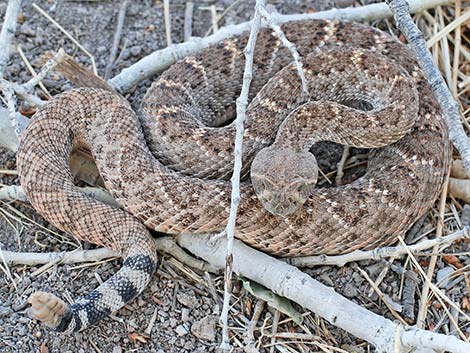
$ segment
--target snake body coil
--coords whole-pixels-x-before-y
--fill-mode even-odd
[[[226,179],[230,175],[233,150],[235,100],[240,91],[244,61],[242,51],[246,44],[247,34],[225,41],[177,63],[158,78],[145,97],[138,117],[125,100],[113,93],[93,88],[76,89],[57,96],[39,110],[23,135],[17,158],[21,183],[32,205],[52,224],[75,237],[116,250],[125,258],[122,269],[94,291],[69,306],[52,294],[37,293],[30,298],[36,316],[60,331],[81,330],[121,307],[144,289],[156,267],[155,245],[146,227],[169,234],[219,232],[225,227],[230,205],[230,183]],[[236,237],[265,252],[283,256],[344,253],[358,249],[369,249],[392,243],[429,209],[437,197],[448,169],[451,151],[447,128],[439,106],[407,47],[381,32],[363,25],[319,20],[285,24],[281,27],[305,60],[304,71],[308,79],[311,101],[307,102],[301,96],[300,80],[290,63],[291,56],[269,29],[261,31],[254,59],[254,79],[250,93],[244,148],[244,175],[259,150],[272,144],[280,127],[284,128],[287,141],[294,146],[296,139],[308,144],[310,131],[322,131],[321,139],[367,147],[381,147],[371,151],[366,174],[351,184],[340,187],[308,190],[308,199],[296,185],[297,194],[290,201],[303,201],[301,208],[285,217],[275,216],[264,208],[249,182],[242,183]],[[99,202],[83,194],[74,184],[68,165],[70,151],[76,147],[85,147],[92,153],[107,187],[125,210],[117,209]],[[278,194],[267,186],[261,191],[263,203],[273,201]],[[302,162],[286,168],[304,178]],[[371,109],[364,112],[349,107],[358,102],[366,103]],[[259,182],[262,188],[274,176],[268,171]],[[283,121],[294,112],[298,119],[292,124]],[[270,158],[261,160],[261,166],[270,163]]]

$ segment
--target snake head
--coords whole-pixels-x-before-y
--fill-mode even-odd
[[[301,152],[288,148],[270,146],[259,151],[254,160],[251,166],[251,178],[252,184],[258,198],[266,210],[277,216],[285,217],[294,213],[302,206],[309,197],[316,183],[318,176],[318,169],[315,157],[310,152]]]

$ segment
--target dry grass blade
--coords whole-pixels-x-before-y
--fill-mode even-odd
[[[34,4],[32,5],[38,12],[49,20],[55,26],[63,33],[80,49],[90,58],[92,64],[93,70],[94,73],[97,74],[97,70],[95,60],[92,54],[85,48],[67,31],[56,21],[40,7],[36,4],[32,3]]]

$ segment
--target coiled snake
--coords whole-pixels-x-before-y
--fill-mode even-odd
[[[406,46],[377,30],[359,24],[318,20],[284,24],[282,28],[301,54],[310,95],[309,99],[301,95],[301,83],[288,52],[270,30],[261,30],[256,49],[243,152],[244,175],[260,149],[273,145],[258,154],[250,172],[256,193],[249,181],[242,182],[236,236],[252,246],[274,255],[295,256],[323,253],[338,254],[392,243],[429,209],[437,197],[449,165],[451,151],[446,124],[431,91]],[[218,232],[225,227],[230,205],[230,176],[233,152],[235,100],[241,89],[244,60],[242,51],[247,41],[247,34],[222,42],[177,63],[159,77],[146,94],[138,114],[117,94],[93,88],[80,88],[58,95],[38,111],[23,135],[17,158],[21,183],[34,207],[52,224],[75,237],[119,251],[125,259],[121,270],[96,289],[70,306],[51,294],[39,292],[30,298],[36,316],[59,331],[75,331],[83,329],[121,307],[144,289],[155,269],[157,256],[154,242],[147,228],[171,234]],[[316,178],[314,158],[307,150],[320,139],[371,149],[366,175],[348,185],[325,189],[313,188]],[[106,205],[85,195],[74,184],[68,165],[69,155],[74,147],[86,147],[93,155],[106,186],[126,211]]]

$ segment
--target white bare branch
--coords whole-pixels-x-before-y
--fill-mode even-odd
[[[407,39],[409,45],[415,53],[416,58],[426,77],[447,119],[450,137],[455,146],[460,153],[467,170],[470,171],[470,141],[463,128],[461,120],[460,105],[455,99],[447,86],[428,49],[423,35],[413,21],[410,15],[408,3],[404,0],[386,0],[394,14],[395,20],[397,26]]]
[[[376,347],[378,352],[392,353],[409,351],[406,348],[428,348],[427,352],[446,350],[450,352],[461,353],[470,351],[470,343],[464,342],[453,336],[448,336],[424,330],[401,326],[354,303],[339,295],[331,288],[320,283],[296,268],[249,247],[235,239],[233,253],[234,253],[233,270],[238,274],[246,277],[270,289],[275,293],[285,297],[312,311],[337,326],[358,337],[367,341]],[[209,262],[217,268],[223,268],[225,264],[224,251],[227,239],[208,235],[197,235],[185,234],[177,237],[178,243],[197,256]]]
[[[109,84],[114,87],[117,91],[126,91],[142,80],[146,79],[159,72],[164,70],[177,61],[187,56],[192,55],[213,44],[233,36],[241,34],[250,30],[250,21],[238,24],[224,27],[212,35],[204,38],[192,38],[190,41],[170,46],[164,49],[155,52],[143,58],[133,65],[123,70],[121,73],[110,80]],[[269,14],[272,18],[273,23],[278,25],[286,22],[310,19],[336,19],[356,21],[365,21],[390,17],[393,15],[388,6],[384,3],[378,3],[354,8],[336,9],[306,14],[299,14],[283,15],[275,13]],[[410,11],[413,13],[438,6],[449,4],[451,0],[408,0],[410,7]]]
[[[446,236],[439,238],[431,239],[422,241],[414,245],[407,246],[407,248],[401,245],[394,247],[383,247],[368,251],[364,251],[358,250],[347,254],[332,256],[324,255],[300,257],[286,259],[286,262],[297,267],[313,267],[323,265],[343,266],[347,263],[355,261],[368,260],[378,260],[405,255],[410,251],[413,253],[417,253],[435,246],[445,247],[459,240],[470,237],[470,227],[464,227],[463,229]]]
[[[15,33],[17,24],[17,20],[21,7],[21,0],[9,0],[3,23],[2,29],[0,33],[0,78],[2,78],[5,69],[9,59],[10,51],[10,45],[13,37]]]

